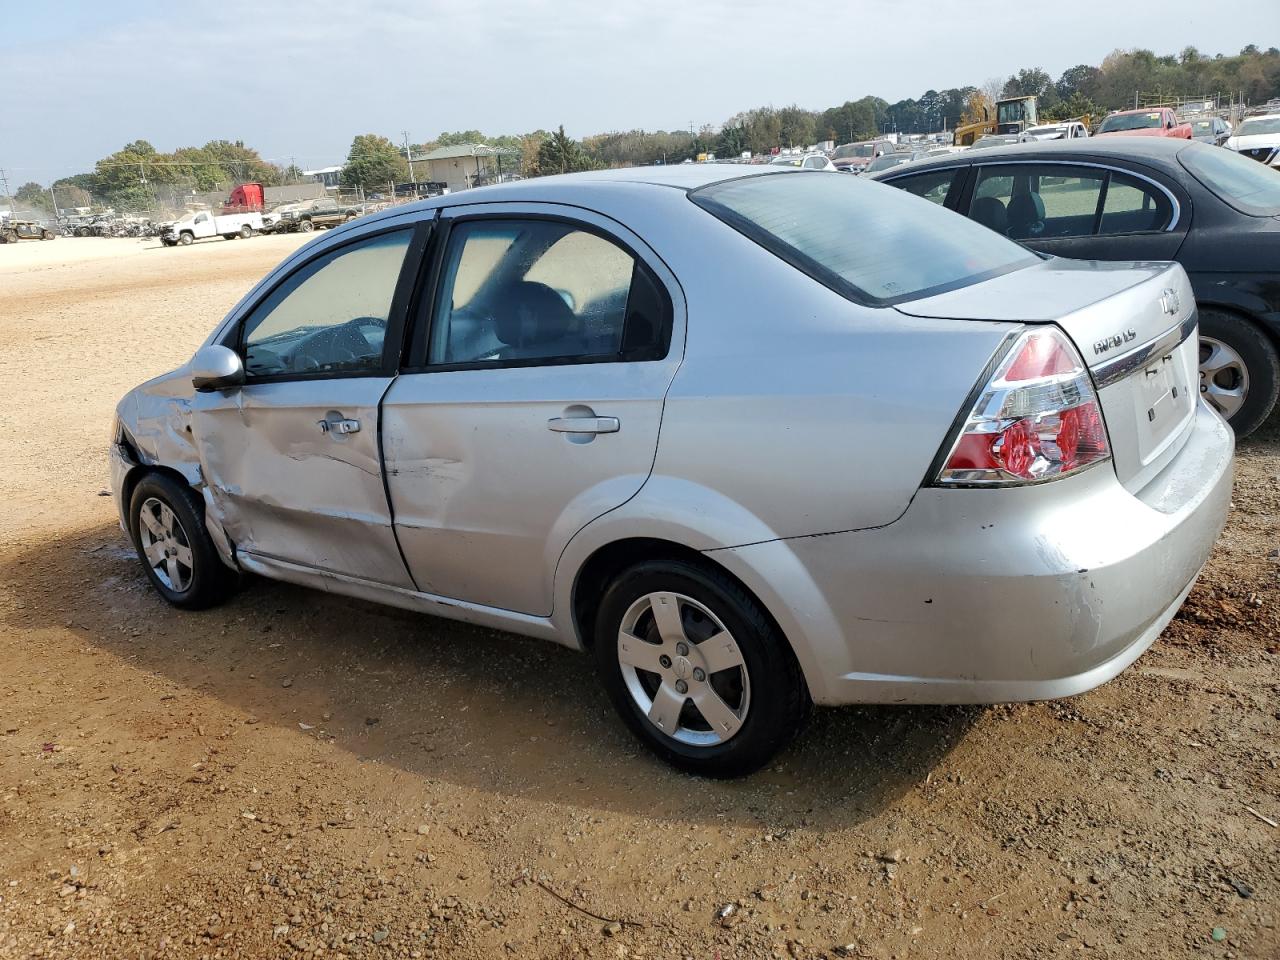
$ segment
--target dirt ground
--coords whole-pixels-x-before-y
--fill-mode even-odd
[[[1240,449],[1234,513],[1206,573],[1177,619],[1143,659],[1112,683],[1072,701],[996,708],[865,708],[818,711],[800,741],[762,774],[733,784],[692,780],[653,761],[616,722],[585,657],[546,644],[257,580],[220,610],[179,614],[153,596],[104,496],[110,411],[127,388],[186,359],[225,310],[301,239],[271,237],[170,249],[134,240],[71,239],[0,247],[0,932],[0,957],[514,957],[835,958],[1280,957],[1280,550],[1280,431],[1274,424]]]

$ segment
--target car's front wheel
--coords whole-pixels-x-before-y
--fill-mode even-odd
[[[303,219],[299,225],[299,230],[305,233],[314,231],[314,223],[309,219]]]
[[[129,511],[130,529],[136,552],[153,587],[169,604],[188,609],[201,609],[221,603],[235,586],[235,574],[222,561],[203,523],[203,503],[190,487],[165,474],[153,473],[140,480],[131,495]]]
[[[634,566],[615,579],[604,595],[597,618],[594,651],[603,683],[624,721],[638,737],[669,763],[694,774],[723,778],[747,775],[768,762],[800,729],[812,704],[799,665],[787,642],[756,601],[742,586],[720,571],[683,561],[652,561]]]
[[[1211,309],[1201,309],[1199,318],[1200,336],[1199,386],[1201,394],[1231,425],[1237,437],[1244,438],[1261,426],[1275,408],[1280,390],[1280,357],[1268,336],[1247,318]]]

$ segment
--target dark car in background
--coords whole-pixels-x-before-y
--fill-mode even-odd
[[[1117,137],[1018,145],[924,161],[878,176],[879,180],[950,208],[1042,253],[1075,259],[1177,261],[1187,270],[1199,309],[1201,394],[1243,437],[1259,427],[1276,406],[1280,379],[1280,173],[1231,151],[1182,139]],[[1112,349],[1101,342],[1094,349]]]
[[[1223,146],[1233,133],[1228,123],[1217,116],[1189,120],[1192,130],[1192,139],[1216,146]]]

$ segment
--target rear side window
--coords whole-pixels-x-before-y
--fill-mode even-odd
[[[941,171],[917,174],[912,176],[896,178],[888,182],[893,186],[928,200],[941,206],[945,204],[952,188],[960,174],[961,170],[952,169]]]
[[[1039,262],[1037,257],[1020,246],[946,210],[882,184],[857,178],[778,173],[753,176],[713,184],[690,193],[690,198],[702,208],[811,277],[852,300],[878,307],[962,287]]]
[[[1098,234],[1120,234],[1164,230],[1172,220],[1173,205],[1160,189],[1118,171],[1062,164],[988,165],[981,169],[969,216],[994,230],[1020,242],[1086,237]]]
[[[1280,175],[1266,165],[1229,150],[1197,143],[1189,145],[1178,153],[1178,160],[1202,185],[1221,200],[1240,212],[1252,216],[1280,216]]]
[[[1164,193],[1146,182],[1114,171],[1108,183],[1102,214],[1098,230],[1099,234],[1120,234],[1166,230],[1172,218],[1172,203]]]

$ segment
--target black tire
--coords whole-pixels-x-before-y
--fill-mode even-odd
[[[1201,336],[1220,341],[1239,355],[1247,371],[1247,386],[1243,403],[1228,420],[1238,438],[1244,438],[1259,428],[1272,413],[1280,396],[1280,357],[1270,338],[1252,321],[1242,316],[1204,307],[1198,314]],[[1207,386],[1202,380],[1200,386],[1202,394],[1206,392]]]
[[[16,231],[10,230],[3,235],[5,243],[17,243],[19,240],[19,236]]]
[[[161,597],[174,606],[185,609],[202,609],[219,604],[231,594],[236,582],[236,574],[223,563],[204,525],[203,502],[192,488],[164,473],[150,473],[139,481],[132,494],[129,506],[130,533],[139,560],[148,578]],[[167,583],[147,558],[143,542],[141,511],[157,501],[172,512],[176,522],[174,546],[189,548],[191,563],[180,567],[180,575],[189,571],[187,582]]]
[[[253,230],[251,226],[247,224],[243,224],[239,232],[239,237],[242,239],[247,239],[251,238],[253,234]]]
[[[193,233],[183,231],[179,236],[177,241],[179,245],[190,245],[194,240]]]
[[[639,739],[667,762],[689,773],[716,778],[740,777],[758,770],[797,735],[813,706],[802,673],[791,647],[754,597],[722,571],[681,560],[646,561],[625,571],[610,584],[602,599],[595,626],[593,652],[604,687],[625,723]],[[619,659],[618,637],[624,618],[633,605],[649,594],[666,592],[684,595],[713,614],[736,641],[746,672],[750,692],[745,715],[738,730],[726,740],[709,745],[692,745],[660,731],[647,717],[628,688]],[[694,628],[688,608],[682,608],[682,619]],[[644,675],[656,688],[658,674]],[[690,700],[681,710],[694,709]],[[691,614],[707,622],[698,610]],[[651,639],[656,627],[649,625]]]
[[[40,239],[43,240],[53,240],[55,236],[54,233],[46,229],[42,231]]]
[[[305,219],[300,222],[298,229],[303,233],[312,232],[315,228],[313,222],[309,219]]]

